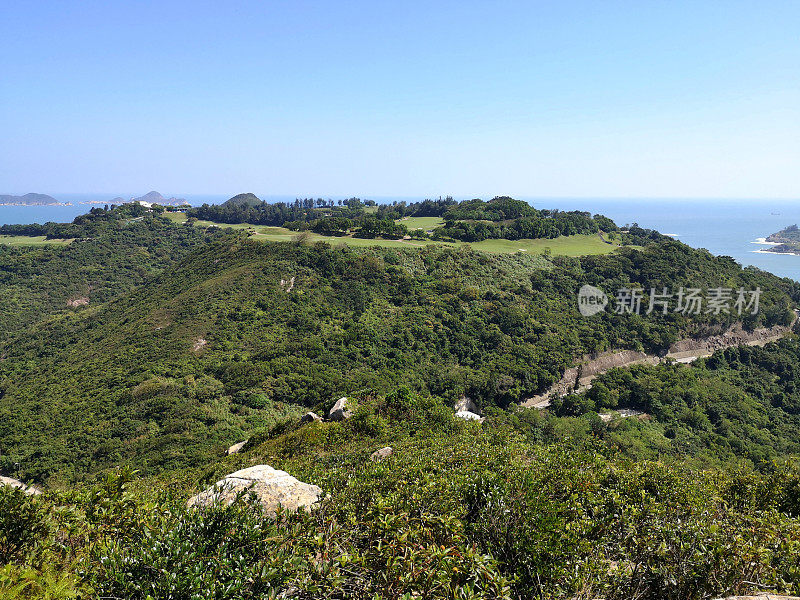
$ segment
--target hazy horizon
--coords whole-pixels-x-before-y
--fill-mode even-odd
[[[213,197],[227,199],[242,193],[252,193],[265,202],[270,200],[281,201],[288,199],[317,198],[338,200],[356,197],[365,200],[413,200],[413,201],[451,197],[459,201],[473,199],[489,200],[499,196],[508,196],[531,203],[537,201],[560,200],[672,202],[693,201],[726,202],[743,202],[760,201],[780,203],[790,203],[800,200],[800,195],[793,197],[760,197],[682,196],[645,196],[641,195],[627,196],[571,195],[514,195],[499,193],[479,195],[429,194],[403,194],[383,195],[358,193],[342,194],[298,193],[274,193],[264,194],[249,191],[231,192],[165,192],[154,188],[146,191],[128,192],[57,192],[36,190],[18,191],[11,192],[0,190],[0,195],[14,195],[19,196],[29,193],[39,193],[51,196],[58,200],[59,196],[68,197],[107,197],[110,201],[116,197],[128,199],[142,196],[153,191],[160,193],[164,198],[176,197],[189,199],[194,198]]]

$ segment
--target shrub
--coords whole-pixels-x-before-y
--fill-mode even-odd
[[[0,485],[0,564],[5,564],[11,562],[20,562],[47,536],[49,529],[45,511],[35,498],[25,495],[22,491],[8,486]]]

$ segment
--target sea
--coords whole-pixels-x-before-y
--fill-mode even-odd
[[[738,199],[673,199],[657,198],[645,199],[593,198],[521,198],[542,209],[581,210],[608,216],[621,226],[636,223],[641,227],[655,229],[693,247],[704,248],[717,255],[729,256],[744,266],[754,266],[780,276],[800,281],[800,256],[764,253],[769,246],[764,240],[768,235],[793,224],[800,224],[800,200]],[[91,194],[51,194],[61,202],[71,203],[71,206],[0,206],[0,224],[67,222],[88,211],[92,206],[86,202],[109,202],[113,195]],[[182,195],[194,206],[224,202],[229,197],[225,195]],[[414,202],[424,198],[406,197],[371,197],[379,203],[398,201]],[[265,195],[260,197],[270,202],[293,201],[294,197]]]

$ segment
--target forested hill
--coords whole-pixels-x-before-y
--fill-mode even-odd
[[[262,225],[284,227],[298,231],[310,230],[323,235],[343,236],[352,233],[355,237],[397,239],[405,236],[450,241],[476,242],[491,239],[550,239],[563,236],[604,232],[625,245],[643,244],[663,238],[660,234],[635,227],[622,231],[610,218],[581,211],[538,210],[526,202],[503,196],[496,197],[486,202],[480,199],[458,202],[450,198],[410,203],[398,202],[382,205],[353,198],[336,203],[330,200],[308,198],[291,202],[266,203],[251,194],[240,194],[220,205],[204,205],[187,211],[190,217],[220,223]],[[409,229],[398,220],[416,217],[437,217],[442,221],[430,231],[423,229]]]
[[[96,208],[67,224],[49,223],[42,225],[7,225],[0,227],[0,235],[44,236],[50,238],[71,240],[70,244],[13,247],[0,245],[0,341],[53,313],[104,302],[133,289],[176,262],[199,245],[227,234],[218,230],[176,226],[139,206],[128,205],[111,210]]]
[[[789,282],[753,269],[742,269],[731,260],[666,239],[640,250],[623,249],[612,255],[574,258],[516,255],[492,256],[462,248],[429,247],[421,250],[333,247],[326,244],[260,243],[236,237],[205,244],[130,294],[76,314],[58,314],[0,347],[0,447],[7,464],[19,463],[26,479],[69,479],[116,464],[130,464],[150,472],[202,462],[218,454],[222,448],[309,406],[324,410],[338,396],[382,394],[402,386],[450,401],[465,393],[485,407],[509,405],[552,384],[576,356],[615,347],[659,351],[681,337],[725,328],[736,314],[667,315],[603,314],[584,319],[577,311],[575,292],[586,282],[611,291],[620,286],[762,288],[761,311],[744,319],[747,327],[789,322],[794,289]]]

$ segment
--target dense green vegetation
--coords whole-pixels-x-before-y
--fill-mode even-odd
[[[797,593],[800,583],[797,554],[800,549],[800,473],[789,465],[761,475],[742,467],[723,474],[649,461],[632,462],[586,447],[532,444],[517,430],[530,410],[514,415],[517,427],[504,420],[489,419],[482,425],[459,422],[443,404],[400,390],[386,397],[364,398],[354,417],[347,422],[281,426],[243,454],[156,480],[132,481],[125,471],[78,492],[35,499],[0,489],[0,517],[8,532],[25,531],[24,537],[0,537],[0,593],[5,597],[78,597],[206,599],[272,598],[412,598],[641,598],[690,600],[763,589]],[[242,465],[266,461],[322,487],[327,495],[311,514],[282,514],[269,519],[245,498],[233,506],[187,511],[184,501],[193,490]],[[370,462],[368,453],[389,442],[395,450],[390,460]]]
[[[639,245],[662,238],[656,232],[638,229],[622,232],[608,217],[578,211],[568,212],[535,209],[527,203],[507,197],[497,197],[487,202],[477,199],[458,203],[451,198],[407,204],[403,202],[380,206],[374,211],[359,199],[353,198],[336,204],[332,201],[306,199],[288,203],[265,203],[250,194],[241,194],[220,205],[204,205],[189,211],[189,217],[217,223],[262,225],[287,228],[296,231],[310,230],[325,236],[342,236],[352,233],[358,238],[398,239],[407,235],[420,239],[428,237],[426,230],[408,229],[401,219],[439,216],[444,222],[432,231],[432,238],[439,240],[478,242],[490,239],[502,239],[511,240],[552,238],[582,234],[596,234],[601,231],[609,233],[624,244]]]
[[[117,463],[130,464],[152,472],[205,460],[280,416],[312,406],[322,410],[336,397],[366,390],[384,394],[399,385],[452,401],[464,393],[483,405],[509,406],[552,385],[577,356],[614,347],[661,351],[681,337],[722,329],[738,317],[734,314],[603,315],[587,320],[576,311],[575,292],[585,282],[604,286],[719,285],[764,289],[759,314],[745,316],[746,327],[789,322],[790,284],[763,272],[740,269],[734,262],[669,241],[611,255],[575,258],[511,255],[492,257],[465,248],[409,250],[332,248],[326,244],[260,243],[237,238],[206,244],[131,294],[77,314],[62,314],[11,340],[4,348],[0,366],[0,441],[7,463],[20,463],[19,473],[28,478],[67,480]]]
[[[607,231],[616,231],[617,227],[611,220],[599,215],[594,218],[588,213],[581,212],[539,211],[524,202],[505,197],[499,197],[487,202],[480,200],[472,200],[449,206],[441,213],[446,225],[433,231],[433,236],[439,239],[455,239],[463,241],[481,241],[487,239],[522,239],[555,238],[561,236],[597,233],[603,225]]]
[[[4,246],[0,237],[0,341],[5,340],[15,332],[53,313],[66,310],[70,300],[78,300],[77,305],[102,303],[142,284],[208,240],[222,237],[224,233],[176,226],[136,205],[109,211],[98,208],[68,224],[48,223],[44,225],[7,225],[0,227],[0,235],[14,235],[17,245]],[[74,240],[70,244],[24,245],[24,240],[61,242],[65,238]]]
[[[578,395],[568,396],[555,402],[553,408],[558,415],[582,415],[612,409],[627,408],[645,412],[647,419],[624,419],[602,428],[606,440],[630,455],[654,457],[659,455],[694,456],[709,464],[746,457],[755,464],[763,466],[783,457],[800,455],[800,391],[797,386],[800,379],[800,344],[795,338],[762,347],[737,347],[718,352],[708,359],[700,359],[690,366],[681,365],[637,366],[627,369],[615,369],[597,378],[590,390]]]
[[[310,222],[333,215],[344,218],[351,218],[364,214],[365,205],[359,198],[352,198],[345,201],[339,201],[338,205],[332,201],[308,198],[298,199],[293,203],[278,202],[268,203],[260,200],[252,194],[240,194],[219,205],[205,205],[188,210],[189,217],[215,222],[232,224],[247,223],[254,225],[281,226],[289,222]]]
[[[138,206],[95,210],[69,224],[5,226],[0,234],[74,240],[69,246],[0,247],[0,295],[6,302],[0,348],[0,472],[50,488],[41,498],[0,487],[0,598],[236,599],[241,598],[633,598],[696,599],[763,589],[800,593],[800,472],[796,463],[800,448],[800,342],[794,337],[760,348],[731,348],[688,366],[672,364],[616,369],[599,376],[590,390],[556,400],[549,411],[516,408],[519,401],[548,389],[579,356],[615,348],[661,353],[679,338],[720,333],[740,320],[743,328],[791,324],[800,293],[799,285],[634,226],[622,229],[598,214],[544,212],[508,198],[457,203],[450,199],[375,207],[354,199],[339,204],[308,200],[280,207],[243,194],[219,208],[201,208],[183,224]],[[617,288],[762,288],[758,314],[652,312],[626,315],[607,310],[588,319],[577,312],[576,292],[584,283],[600,287],[613,298]],[[187,497],[240,467],[266,463],[322,488],[326,496],[312,512],[267,517],[245,497],[231,507],[187,510]],[[462,238],[479,235],[485,244],[628,244],[607,255],[491,254],[472,250]],[[354,416],[345,422],[299,425],[299,414],[311,408],[323,414],[342,394],[358,401]],[[425,247],[383,248],[412,225],[426,227],[435,220],[436,237],[456,240],[458,246],[424,239]],[[454,417],[452,403],[463,394],[476,401],[487,419],[469,424]],[[281,220],[280,236],[294,241],[263,243],[265,223],[249,232],[254,217]],[[194,217],[239,223],[238,230],[194,227]],[[363,243],[363,248],[315,242],[318,235]],[[387,444],[395,449],[388,461],[372,462],[369,454]],[[539,239],[516,240],[514,232],[529,225]],[[246,439],[243,453],[224,457],[228,445]],[[66,307],[66,301],[87,296],[89,306]],[[608,416],[622,409],[639,411],[632,417]]]
[[[241,193],[243,194],[238,194],[227,201],[229,204],[246,206],[250,207],[259,206],[263,203],[255,194],[251,193]]]

